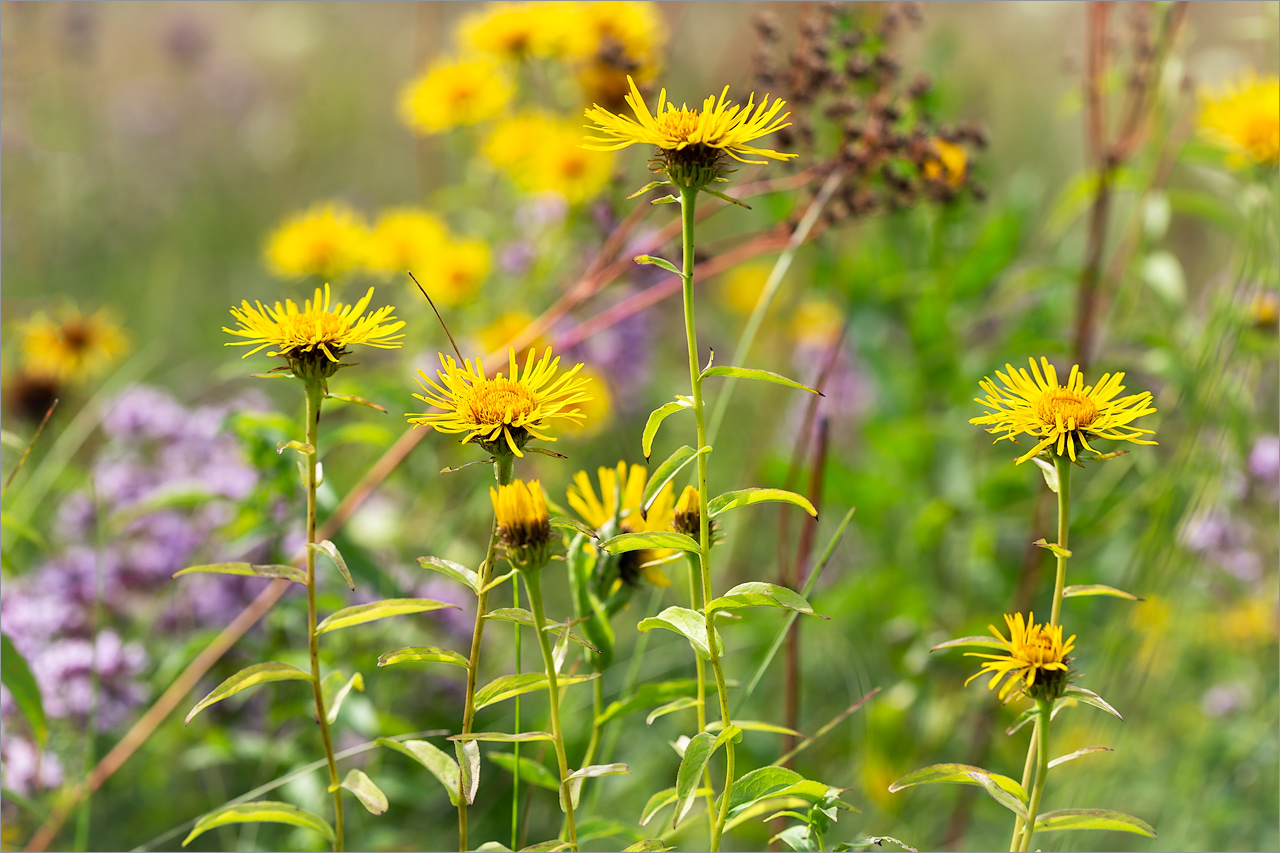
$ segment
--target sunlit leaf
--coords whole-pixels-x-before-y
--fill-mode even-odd
[[[513,623],[531,627],[535,624],[533,616],[529,611],[522,608],[497,608],[485,614],[483,618]],[[544,630],[558,637],[566,630],[565,625],[546,619],[544,623]],[[570,632],[570,640],[594,652],[599,653],[599,649],[575,633]]]
[[[457,742],[520,742],[543,741],[554,741],[553,735],[544,731],[530,731],[516,734],[497,732],[476,732],[449,736],[449,740]]]
[[[707,639],[706,620],[702,614],[690,609],[676,606],[670,606],[657,615],[640,621],[637,627],[642,633],[657,628],[662,628],[676,632],[687,638],[698,655],[708,661],[711,657]],[[715,640],[718,654],[723,654],[723,643],[716,629]]]
[[[385,813],[389,805],[386,796],[364,772],[358,769],[351,769],[342,782],[339,787],[350,791],[363,806],[372,814],[379,815]],[[330,792],[334,789],[331,785]]]
[[[328,539],[317,543],[310,543],[306,546],[315,552],[324,554],[329,557],[351,590],[355,589],[354,582],[348,567],[344,559],[334,543]]]
[[[769,502],[780,502],[792,504],[803,509],[810,515],[816,518],[818,514],[810,501],[801,495],[786,490],[770,488],[750,488],[729,492],[719,495],[709,501],[708,508],[710,516],[714,518],[729,510]]]
[[[1050,769],[1085,755],[1100,752],[1112,752],[1112,748],[1100,746],[1089,746],[1077,750],[1071,753],[1057,758],[1050,761],[1048,765]]]
[[[656,531],[641,533],[623,533],[601,542],[599,546],[609,554],[617,554],[629,551],[648,549],[673,549],[697,553],[700,549],[698,542],[687,535],[671,531]]]
[[[364,683],[362,675],[358,673],[353,674],[350,679],[345,679],[341,672],[333,671],[322,680],[322,689],[326,710],[326,721],[331,725],[336,722],[341,707],[352,690],[364,692]]]
[[[457,605],[426,599],[385,599],[376,602],[345,608],[334,613],[320,622],[316,629],[317,635],[394,616],[411,614],[449,608],[460,609]]]
[[[824,619],[830,618],[815,613],[805,598],[785,587],[774,584],[761,582],[748,582],[733,587],[723,596],[712,600],[707,606],[708,613],[720,610],[759,606],[781,608],[808,615],[814,615]]]
[[[1008,647],[1005,643],[991,636],[971,636],[946,641],[932,647],[930,651],[936,651],[951,648],[966,646],[973,646],[1003,650],[1007,651]]]
[[[1116,811],[1101,809],[1067,809],[1043,813],[1035,821],[1035,831],[1096,830],[1109,830],[1133,833],[1153,838],[1157,837],[1152,826],[1139,818]]]
[[[535,690],[546,689],[548,685],[548,678],[544,672],[502,676],[497,678],[475,691],[475,706],[477,710],[507,699]],[[558,688],[587,681],[600,676],[598,672],[587,675],[573,676],[559,676],[557,680]]]
[[[1086,585],[1068,585],[1063,590],[1063,597],[1096,596],[1108,596],[1121,598],[1133,601],[1143,601],[1146,600],[1130,593],[1103,584],[1090,584]]]
[[[672,414],[683,410],[692,408],[692,401],[685,398],[678,398],[655,409],[649,416],[642,434],[642,451],[646,460],[651,456],[653,441],[663,421]]]
[[[422,765],[438,780],[449,796],[451,805],[456,807],[460,776],[459,765],[453,758],[426,740],[397,741],[386,738],[378,738],[375,743],[403,754]],[[478,760],[478,749],[476,755]]]
[[[699,703],[697,699],[692,697],[686,697],[671,701],[653,710],[646,718],[646,724],[651,725],[657,719],[671,713],[690,708],[695,708]]]
[[[173,578],[196,573],[211,573],[242,576],[253,576],[274,579],[282,579],[305,585],[307,580],[305,570],[291,565],[255,565],[244,562],[225,562],[185,568],[173,574]]]
[[[319,816],[283,802],[261,801],[229,806],[215,810],[199,818],[191,832],[182,843],[184,847],[193,840],[211,829],[232,824],[265,822],[282,823],[313,830],[331,843],[336,839],[332,828]]]
[[[275,681],[294,680],[312,681],[312,674],[290,664],[279,662],[264,662],[247,667],[228,678],[195,705],[185,718],[184,725],[205,708],[256,685]]]
[[[758,369],[753,369],[730,366],[717,366],[708,368],[702,372],[699,379],[704,379],[714,376],[720,376],[763,381],[810,392],[822,396],[818,391],[774,372]]]
[[[685,445],[677,449],[665,460],[658,467],[649,478],[642,495],[641,502],[642,511],[647,512],[663,489],[691,462],[695,460],[698,455],[691,446]],[[712,449],[705,446],[700,452],[705,454]]]
[[[1070,697],[1103,710],[1122,720],[1122,715],[1104,699],[1094,692],[1076,685],[1068,685],[1064,691],[1064,697]]]
[[[440,572],[469,586],[474,592],[478,593],[480,588],[480,581],[478,573],[457,563],[432,556],[418,557],[418,564],[424,568]]]
[[[982,788],[994,798],[992,788],[979,779],[989,780],[1001,791],[1012,796],[1025,811],[1028,800],[1027,793],[1020,783],[1008,777],[988,771],[982,768],[965,764],[950,763],[929,766],[910,773],[889,785],[889,791],[893,793],[915,785],[941,783],[954,783],[975,785]],[[1006,800],[996,800],[1002,805],[1009,806]]]
[[[469,668],[469,662],[467,658],[455,651],[432,646],[417,646],[404,648],[382,654],[378,659],[378,667],[408,662],[437,662],[450,664],[464,668]]]

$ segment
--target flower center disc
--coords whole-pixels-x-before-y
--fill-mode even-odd
[[[696,131],[701,116],[700,112],[684,109],[670,110],[656,117],[659,131],[682,141],[688,141],[689,137]]]
[[[1040,633],[1024,650],[1030,662],[1038,664],[1052,663],[1056,661],[1051,637],[1046,633]]]
[[[1091,399],[1063,389],[1059,389],[1045,394],[1037,403],[1037,413],[1042,422],[1048,425],[1056,425],[1060,420],[1065,426],[1074,423],[1074,428],[1082,429],[1092,424],[1097,415],[1097,406]]]
[[[533,413],[536,407],[536,403],[533,393],[524,386],[501,377],[484,382],[476,387],[471,398],[466,401],[467,413],[474,422],[485,424],[513,423]]]
[[[301,340],[311,347],[321,343],[333,343],[347,332],[349,324],[339,315],[329,312],[295,314],[281,322],[281,331],[286,340]]]

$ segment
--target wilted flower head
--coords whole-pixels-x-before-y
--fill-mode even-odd
[[[498,64],[487,58],[479,57],[459,60],[440,59],[404,87],[400,95],[399,111],[402,121],[413,130],[423,135],[439,134],[457,127],[471,125],[494,118],[502,112],[514,94],[514,88],[507,74]]]
[[[1228,84],[1218,91],[1204,91],[1200,94],[1201,108],[1198,121],[1201,134],[1228,151],[1231,161],[1238,166],[1253,164],[1275,168],[1280,156],[1280,79],[1275,75],[1260,77],[1250,71],[1241,75],[1235,83]]]
[[[42,313],[36,314],[20,327],[25,374],[49,377],[60,381],[85,379],[101,373],[129,349],[129,340],[106,308],[88,316],[73,306],[69,306],[52,318]]]
[[[995,626],[988,626],[992,633],[1007,649],[1007,653],[1000,655],[970,652],[965,655],[988,659],[978,672],[966,680],[966,685],[982,675],[992,674],[988,687],[993,690],[1004,680],[998,696],[1003,702],[1011,693],[1014,697],[1025,694],[1035,699],[1055,699],[1061,696],[1066,685],[1069,660],[1067,656],[1074,648],[1074,634],[1063,642],[1063,629],[1061,625],[1042,625],[1034,623],[1034,614],[1030,614],[1025,622],[1021,613],[1004,616],[1011,635],[1007,640]]]
[[[316,205],[284,222],[268,239],[265,249],[265,257],[268,268],[275,275],[282,278],[301,278],[311,276],[322,279],[336,279],[359,267],[364,259],[368,230],[363,218],[349,207],[339,202],[330,202]]]

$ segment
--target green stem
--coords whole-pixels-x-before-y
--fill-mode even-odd
[[[319,644],[317,631],[316,588],[315,568],[316,558],[315,548],[306,547],[306,569],[309,653],[315,709],[326,757],[335,812],[335,839],[332,846],[335,853],[344,849],[344,814],[340,783],[323,694],[319,660]],[[316,542],[317,510],[316,494],[317,490],[318,432],[324,390],[318,381],[306,381],[306,443],[311,447],[307,457],[307,543],[309,547]]]
[[[697,189],[681,188],[683,255],[683,301],[692,395],[697,434],[697,475],[699,502],[699,539],[698,566],[702,590],[702,599],[710,658],[718,690],[722,725],[726,728],[731,725],[726,685],[715,640],[714,614],[704,611],[712,596],[709,559],[710,549],[710,528],[707,463],[707,454],[700,451],[707,446],[707,434],[696,331],[693,288],[695,218]],[[726,755],[726,780],[722,796],[722,807],[712,826],[710,851],[718,851],[734,781],[735,757],[733,741],[725,743]]]
[[[1038,741],[1033,728],[1033,735],[1029,743],[1022,776],[1021,783],[1023,790],[1027,790],[1031,782],[1031,775],[1034,767]],[[1020,847],[1021,835],[1024,827],[1021,816],[1015,815],[1015,821],[1013,833],[1010,844],[1010,853],[1017,853]]]
[[[1068,549],[1070,480],[1072,464],[1068,457],[1055,455],[1054,459],[1058,477],[1058,538],[1057,545],[1064,550]],[[1058,625],[1066,575],[1066,565],[1067,557],[1062,554],[1056,554],[1056,574],[1054,594],[1052,605],[1050,625],[1054,626]]]
[[[520,743],[517,741],[512,744],[514,758],[512,796],[511,831],[511,850],[518,850],[519,820],[520,759]],[[514,636],[515,671],[518,676],[522,673],[521,635],[519,623],[513,624]],[[521,714],[520,695],[514,697],[514,734],[521,733]],[[520,606],[519,584],[512,583],[513,608],[518,610]]]
[[[701,657],[695,654],[695,659],[697,690],[697,701],[696,708],[698,732],[704,732],[707,726],[706,713],[706,678],[705,665]],[[701,578],[699,559],[692,555],[686,553],[690,571],[690,605],[692,609],[701,610],[700,600]],[[704,765],[703,771],[704,785],[708,790],[706,797],[708,826],[710,834],[715,832],[716,816],[714,789],[712,784],[709,766]]]
[[[545,615],[540,584],[539,570],[522,571],[529,597],[537,637],[547,678],[552,731],[560,775],[560,790],[565,812],[571,851],[578,850],[571,784],[568,779],[569,771],[560,719],[558,681],[551,644],[544,629]]]
[[[495,514],[485,559],[480,568],[479,581],[481,591],[478,595],[477,608],[469,657],[462,734],[471,734],[475,712],[475,695],[480,651],[489,594],[488,585],[492,577],[497,544],[497,522]],[[458,797],[459,851],[468,851],[468,810],[463,777],[460,773]],[[509,485],[513,478],[514,456],[498,453],[494,458],[495,481],[500,485]]]
[[[1049,732],[1052,704],[1051,700],[1036,700],[1039,710],[1035,725],[1035,739],[1037,755],[1037,768],[1034,786],[1030,796],[1028,811],[1028,819],[1024,828],[1021,849],[1028,852],[1034,833],[1036,821],[1049,767]]]

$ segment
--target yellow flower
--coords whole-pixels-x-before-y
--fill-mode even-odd
[[[570,505],[588,525],[600,531],[616,519],[621,532],[635,533],[670,530],[674,519],[673,486],[668,482],[659,492],[645,515],[641,513],[641,504],[647,481],[646,468],[635,463],[629,467],[621,460],[615,468],[598,468],[597,475],[601,491],[598,498],[587,471],[578,471],[566,495]],[[671,582],[655,563],[667,560],[674,552],[667,549],[645,549],[623,553],[620,558],[619,569],[622,580],[634,587],[642,576],[655,586],[666,587]]]
[[[491,501],[495,512],[499,538],[513,564],[528,570],[542,569],[550,557],[550,547],[554,539],[544,493],[538,480],[527,483],[517,478],[512,484],[490,488]]]
[[[666,35],[657,4],[648,2],[578,2],[558,4],[572,9],[565,15],[573,21],[566,29],[564,53],[578,61],[576,77],[588,101],[611,108],[621,108],[629,91],[626,76],[630,74],[642,86],[655,79],[661,68],[661,54]]]
[[[717,289],[717,295],[721,304],[738,315],[749,315],[753,310],[767,282],[772,269],[772,264],[756,263],[746,263],[735,266],[719,278]]]
[[[336,278],[356,268],[363,259],[368,233],[366,225],[359,215],[341,203],[330,202],[317,205],[289,219],[269,237],[265,249],[265,257],[268,268],[276,276],[286,278],[313,276],[320,278]]]
[[[324,378],[333,375],[348,347],[359,344],[384,349],[400,348],[403,334],[396,334],[405,324],[394,319],[392,306],[385,306],[363,317],[373,294],[373,287],[354,305],[334,304],[330,308],[330,289],[327,283],[323,289],[316,287],[314,299],[305,301],[301,309],[290,299],[269,308],[258,302],[251,306],[245,299],[239,308],[229,309],[240,326],[235,329],[223,327],[223,331],[246,340],[229,342],[225,346],[254,346],[243,358],[267,348],[274,348],[266,355],[286,357],[295,374],[305,379]]]
[[[413,208],[396,208],[383,212],[368,238],[366,245],[366,267],[372,273],[384,276],[398,275],[404,277],[408,269],[421,276],[424,270],[433,267],[442,247],[448,239],[448,230],[444,222],[435,214],[425,210]]]
[[[979,671],[965,681],[966,685],[984,674],[992,674],[988,687],[993,690],[1003,679],[1004,683],[998,697],[1003,701],[1012,693],[1014,697],[1025,694],[1034,698],[1055,699],[1062,695],[1068,669],[1068,655],[1074,648],[1075,634],[1064,642],[1062,625],[1053,626],[1034,623],[1034,614],[1030,614],[1025,623],[1021,613],[1004,616],[1011,635],[1007,640],[994,625],[988,627],[994,635],[1007,649],[1007,654],[1001,655],[967,652],[965,656],[973,656],[987,659]]]
[[[951,188],[960,188],[965,182],[967,158],[964,148],[940,138],[932,138],[930,142],[935,156],[925,160],[923,164],[923,173],[927,180],[944,183]]]
[[[1206,90],[1200,93],[1201,108],[1198,121],[1201,134],[1228,151],[1233,165],[1242,166],[1251,163],[1275,168],[1280,154],[1280,77],[1270,75],[1260,78],[1251,71],[1241,75],[1234,84],[1227,84],[1217,93]]]
[[[499,65],[485,58],[454,60],[442,59],[431,66],[402,89],[399,102],[400,117],[410,128],[423,135],[438,134],[456,127],[475,124],[495,117],[504,109],[514,95],[514,88],[507,74]]]
[[[509,175],[520,188],[527,192],[558,192],[571,204],[577,204],[595,197],[609,183],[614,163],[613,157],[603,158],[579,148],[580,128],[577,122],[557,119],[538,113],[524,113],[498,123],[488,137],[483,148],[485,156],[495,167]]]
[[[700,534],[700,496],[698,490],[691,485],[685,487],[675,507],[673,519],[673,528],[678,532],[697,538]]]
[[[802,346],[826,348],[832,345],[839,336],[843,325],[843,310],[840,305],[826,299],[810,298],[802,302],[797,308],[790,322],[790,331],[793,341]]]
[[[469,299],[482,284],[490,269],[490,253],[486,243],[478,240],[448,241],[438,249],[439,253],[430,265],[430,273],[434,286],[429,286],[429,291],[437,304],[456,305]]]
[[[594,435],[611,421],[613,401],[606,378],[590,368],[584,368],[581,374],[583,378],[592,382],[592,396],[589,400],[583,401],[575,406],[583,417],[581,422],[569,422],[568,427],[584,436]]]
[[[20,326],[24,372],[60,381],[89,378],[103,371],[129,350],[129,342],[124,332],[106,308],[88,316],[69,306],[55,320],[39,313]]]
[[[974,400],[994,411],[969,421],[977,425],[989,425],[988,433],[1004,433],[996,439],[1015,441],[1019,434],[1031,435],[1038,443],[1016,461],[1019,465],[1047,448],[1059,456],[1068,455],[1073,462],[1077,457],[1077,446],[1095,452],[1087,438],[1100,438],[1151,446],[1158,442],[1143,439],[1142,435],[1154,435],[1154,431],[1129,426],[1137,418],[1155,413],[1149,391],[1116,399],[1123,390],[1124,373],[1104,374],[1096,386],[1086,386],[1078,366],[1073,366],[1065,386],[1059,385],[1055,369],[1046,358],[1042,358],[1043,373],[1034,359],[1030,360],[1031,374],[1006,364],[1007,373],[995,373],[1006,387],[1000,388],[987,377],[980,384],[988,397]]]
[[[487,135],[482,148],[483,155],[496,169],[512,174],[524,167],[534,154],[539,140],[553,127],[554,122],[547,114],[539,112],[523,112],[497,122]]]
[[[499,316],[496,320],[480,330],[477,336],[484,353],[496,353],[506,348],[532,323],[534,318],[524,311],[513,311]],[[536,349],[545,349],[549,344],[540,337],[534,339],[529,345]]]
[[[760,138],[788,126],[789,113],[779,114],[786,103],[779,98],[770,104],[768,95],[755,107],[753,93],[746,105],[732,105],[727,99],[728,85],[718,98],[708,95],[700,110],[676,106],[666,100],[666,89],[660,91],[656,113],[650,112],[632,78],[628,76],[630,93],[625,99],[636,115],[635,119],[618,115],[596,105],[584,112],[604,136],[587,136],[584,149],[600,151],[613,151],[635,144],[652,144],[658,148],[659,170],[678,186],[689,188],[702,187],[721,175],[725,155],[743,163],[764,164],[769,159],[784,161],[798,155],[759,148],[749,144]]]
[[[518,367],[514,350],[509,350],[509,375],[497,374],[491,378],[486,376],[481,360],[466,360],[461,368],[453,358],[440,354],[442,369],[438,371],[439,384],[419,369],[419,382],[426,394],[413,396],[442,411],[407,415],[411,422],[444,432],[465,434],[462,443],[475,441],[491,454],[509,451],[523,457],[522,449],[530,439],[557,440],[547,433],[555,421],[579,421],[584,417],[575,405],[589,398],[585,390],[587,381],[577,375],[584,365],[579,364],[557,378],[559,358],[553,358],[549,347],[535,364],[536,352],[531,347],[522,372]]]
[[[525,3],[501,2],[491,4],[483,11],[468,15],[459,25],[458,38],[461,43],[477,52],[491,54],[502,59],[519,60],[530,54],[546,55],[556,42],[559,33],[553,22],[547,20],[546,3]]]

